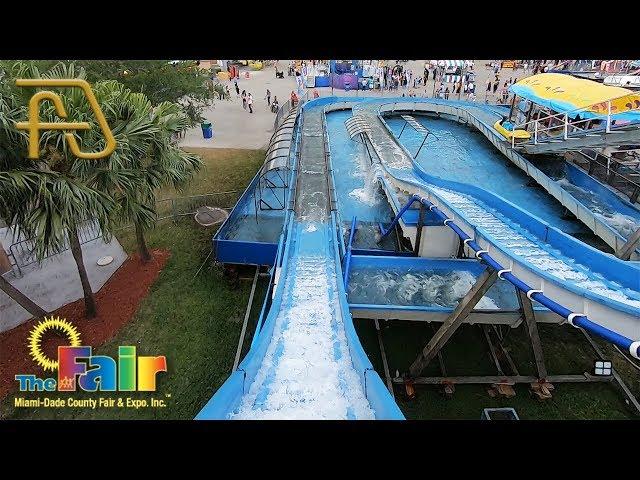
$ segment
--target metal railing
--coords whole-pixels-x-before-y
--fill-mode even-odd
[[[197,195],[161,199],[156,202],[156,211],[158,215],[157,221],[159,221],[171,218],[175,221],[182,216],[190,216],[195,215],[198,207],[207,206],[217,207],[225,209],[231,209],[237,200],[238,194],[242,192],[236,189],[235,191],[215,192]],[[126,228],[133,226],[129,225]]]
[[[58,249],[51,251],[41,259],[38,259],[35,246],[37,241],[35,238],[24,239],[14,243],[9,246],[9,256],[13,258],[12,266],[17,270],[16,276],[22,277],[22,268],[26,267],[32,264],[66,251],[70,248],[68,238],[65,238],[63,245]],[[78,238],[81,245],[92,241],[102,237],[102,232],[95,220],[87,220],[80,223],[77,228]]]
[[[512,130],[525,130],[531,132],[533,144],[538,144],[540,140],[544,141],[561,138],[565,140],[569,139],[571,134],[578,132],[583,133],[610,133],[615,130],[627,129],[630,125],[639,126],[638,122],[622,122],[614,117],[618,114],[636,111],[640,111],[640,94],[632,93],[609,99],[605,102],[600,102],[583,107],[559,113],[549,114],[543,117],[539,117],[514,126]],[[621,112],[616,112],[615,100],[629,99],[625,105],[629,108]],[[511,136],[512,147],[515,146],[515,137]],[[594,118],[594,113],[601,116]],[[599,128],[587,128],[595,126]],[[592,118],[583,118],[587,116]],[[604,128],[601,127],[604,122]]]
[[[279,108],[276,114],[276,117],[274,121],[274,132],[278,127],[286,117],[290,111],[295,107],[291,103],[290,99],[283,103]],[[296,105],[298,108],[300,107],[309,100],[309,92],[307,92],[300,97]]]
[[[182,216],[194,216],[198,208],[205,205],[228,209],[232,208],[240,192],[236,191],[216,192],[198,195],[161,199],[156,202],[157,221],[171,218],[175,221]],[[70,245],[66,238],[61,248],[50,252],[42,258],[38,260],[35,248],[36,239],[32,238],[17,241],[9,246],[9,257],[13,259],[11,263],[14,268],[14,275],[21,277],[23,268],[35,263],[67,251]],[[78,237],[81,245],[98,239],[104,235],[95,220],[87,220],[78,224]],[[132,224],[121,227],[117,230],[132,228]]]
[[[588,166],[586,170],[589,175],[596,177],[615,188],[629,197],[630,201],[633,203],[637,202],[640,196],[640,184],[617,170],[615,167],[625,166],[615,159],[607,156],[601,153],[585,149],[578,152],[578,158],[568,155],[564,157],[573,163],[580,164],[580,160],[588,162]],[[606,163],[600,159],[606,159]]]

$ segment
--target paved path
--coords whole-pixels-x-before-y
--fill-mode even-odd
[[[189,130],[181,142],[182,147],[227,148],[241,148],[252,149],[265,148],[272,133],[275,116],[268,107],[265,95],[267,87],[277,97],[281,105],[289,99],[291,91],[296,89],[295,78],[286,75],[289,60],[279,60],[279,68],[285,71],[285,78],[276,80],[274,67],[270,66],[260,71],[252,71],[245,67],[241,67],[241,77],[238,82],[239,88],[253,94],[254,100],[253,115],[243,109],[240,97],[236,96],[233,82],[227,82],[232,93],[230,101],[216,101],[214,106],[206,109],[204,113],[205,118],[213,124],[214,135],[212,139],[204,139],[200,127]],[[503,69],[499,73],[500,85],[496,94],[485,95],[487,79],[494,78],[493,71],[484,65],[491,60],[474,60],[474,69],[476,76],[476,101],[480,103],[486,102],[495,103],[505,81],[512,77],[519,79],[525,75],[522,70]],[[424,97],[433,97],[434,81],[430,78],[425,86],[415,89],[399,89],[393,92],[385,91],[346,91],[325,87],[316,89],[321,96],[355,96],[360,95],[386,97],[394,97],[412,93]],[[414,75],[422,76],[425,60],[413,60],[403,65],[413,71]],[[249,71],[249,79],[245,78],[245,71]],[[457,99],[457,95],[452,94],[449,99]]]

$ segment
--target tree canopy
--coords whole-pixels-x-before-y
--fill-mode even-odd
[[[177,103],[182,106],[192,126],[203,121],[202,112],[204,108],[212,103],[214,97],[223,98],[224,96],[211,79],[211,73],[200,68],[196,61],[183,61],[171,62],[167,60],[48,60],[44,61],[19,61],[20,64],[36,67],[39,71],[47,71],[62,63],[68,67],[72,65],[85,71],[86,80],[93,84],[101,81],[114,80],[120,83],[133,92],[143,93],[154,106],[163,102]],[[1,61],[0,68],[7,69],[13,68],[14,61]]]

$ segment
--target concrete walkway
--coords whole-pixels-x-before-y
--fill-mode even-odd
[[[52,311],[62,306],[84,297],[76,264],[69,249],[59,254],[46,259],[41,264],[35,263],[22,268],[22,277],[17,278],[10,272],[4,275],[6,280],[41,307],[47,311]],[[100,238],[89,242],[82,245],[83,258],[93,292],[97,292],[121,265],[126,260],[127,256],[120,244],[114,237],[110,243],[106,243]],[[30,314],[0,290],[0,333],[11,329],[31,318]],[[0,243],[8,248],[12,241],[7,229],[0,229]],[[97,266],[96,261],[107,254],[114,258],[113,262],[106,266]]]
[[[231,99],[227,101],[216,101],[214,105],[204,111],[203,116],[212,123],[214,134],[213,139],[204,139],[200,126],[189,130],[179,145],[183,147],[219,148],[235,148],[252,149],[265,148],[272,133],[275,114],[270,111],[265,96],[267,88],[277,97],[281,106],[289,99],[292,90],[296,90],[295,76],[287,76],[289,60],[279,60],[279,69],[285,72],[284,79],[276,79],[274,66],[270,66],[260,71],[252,71],[246,67],[241,67],[238,85],[240,89],[252,93],[254,99],[253,114],[242,108],[241,98],[236,95],[233,81],[222,82],[229,86],[231,93]],[[476,103],[495,103],[500,94],[504,81],[510,78],[518,79],[524,77],[526,73],[521,70],[504,69],[499,72],[500,84],[496,94],[490,93],[485,96],[487,79],[494,79],[493,71],[484,65],[491,60],[474,60],[474,70],[476,77]],[[355,96],[359,95],[379,97],[395,97],[412,93],[422,97],[433,97],[434,82],[431,77],[425,86],[418,88],[399,89],[395,91],[346,91],[324,87],[316,89],[320,96]],[[403,64],[405,69],[411,69],[414,76],[422,76],[424,68],[425,60],[413,60]],[[451,94],[449,99],[458,99],[457,95]],[[249,72],[249,78],[245,79],[245,72]],[[462,93],[461,100],[466,99]]]

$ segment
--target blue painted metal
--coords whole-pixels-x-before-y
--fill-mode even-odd
[[[352,252],[352,246],[353,240],[357,226],[357,217],[353,217],[351,227],[347,249],[345,257],[344,280],[345,290],[347,289],[348,285],[349,271]]]
[[[628,351],[635,341],[604,327],[588,319],[587,315],[579,314],[572,319],[572,325],[578,327],[583,328],[588,332],[598,336]],[[488,253],[477,253],[483,249],[470,237],[459,228],[452,220],[445,224],[454,231],[462,241],[468,240],[467,245],[476,252],[478,258],[484,261],[497,271],[504,270],[504,267],[493,259]],[[570,316],[575,313],[547,297],[542,293],[531,293],[530,298],[538,302],[559,315],[568,320]],[[444,220],[448,220],[450,218],[434,204],[427,199],[415,194],[407,201],[406,208],[410,205],[417,201],[422,203]],[[533,288],[509,272],[501,274],[501,278],[508,281],[524,293],[530,292]],[[640,346],[637,346],[635,354],[636,358],[640,356]],[[399,214],[394,220],[399,219]]]
[[[273,334],[276,319],[281,309],[287,307],[283,297],[285,286],[284,276],[290,261],[296,253],[300,235],[304,233],[307,237],[306,248],[319,249],[333,256],[336,270],[336,275],[340,278],[344,278],[340,262],[340,251],[336,215],[332,214],[328,224],[321,225],[321,231],[308,234],[294,218],[293,210],[286,209],[285,226],[280,236],[271,279],[272,284],[276,267],[281,267],[282,279],[276,284],[274,298],[263,322],[261,318],[249,351],[238,367],[203,408],[196,419],[226,419],[238,405],[247,388],[253,383],[262,363]],[[377,419],[405,419],[369,360],[360,343],[350,315],[343,282],[336,281],[341,310],[340,314],[343,322],[349,350],[354,367],[360,377],[367,399],[374,410]],[[295,182],[291,180],[289,184],[292,191],[295,187]],[[325,239],[323,244],[317,243],[321,237]],[[263,314],[268,309],[264,303]]]
[[[394,228],[399,222],[403,215],[415,202],[420,200],[420,196],[414,195],[401,209],[393,220],[389,227],[385,229],[381,222],[379,226],[382,238],[386,237]],[[418,197],[414,199],[413,197]]]
[[[414,252],[410,252],[402,251],[402,252],[390,250],[372,249],[357,249],[353,248],[352,251],[352,261],[357,256],[363,256],[402,257],[410,257],[415,258]]]
[[[215,251],[216,253],[215,257],[218,262],[224,263],[243,264],[266,265],[273,265],[273,260],[279,244],[275,243],[256,242],[233,240],[227,240],[214,238]]]

